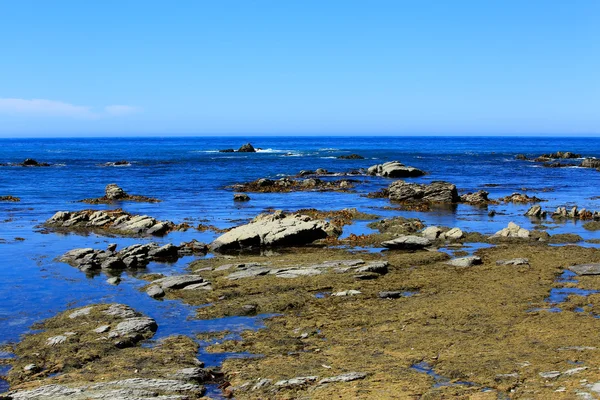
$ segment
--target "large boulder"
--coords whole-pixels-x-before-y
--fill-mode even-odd
[[[401,202],[418,202],[441,203],[456,203],[460,201],[456,186],[448,182],[440,181],[435,181],[428,184],[422,184],[410,183],[400,180],[392,183],[388,188],[390,200]]]
[[[299,246],[311,243],[316,240],[332,235],[340,235],[339,229],[328,222],[321,220],[314,220],[308,216],[295,214],[291,216],[279,211],[272,214],[264,214],[257,217],[250,223],[235,228],[217,238],[210,246],[213,251],[223,251],[274,246]]]
[[[256,149],[251,145],[253,144],[248,143],[243,145],[238,149],[238,152],[256,152]]]
[[[107,199],[114,200],[123,199],[121,198],[126,198],[128,195],[125,191],[116,184],[112,183],[114,184],[108,184],[105,189],[105,195]]]
[[[507,227],[495,233],[492,237],[500,237],[519,238],[523,238],[525,239],[530,238],[530,231],[523,228],[513,222],[510,222]]]
[[[381,164],[372,166],[368,168],[367,172],[369,175],[395,178],[418,177],[426,174],[425,172],[413,167],[406,166],[398,161],[392,161]]]
[[[582,162],[580,166],[582,167],[589,168],[600,168],[600,159],[592,158],[585,158]]]

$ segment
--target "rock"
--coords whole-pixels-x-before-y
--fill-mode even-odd
[[[236,193],[235,195],[234,193],[233,200],[235,201],[242,202],[249,201],[250,199],[250,197],[246,194],[240,193]]]
[[[443,238],[450,240],[458,240],[464,237],[464,233],[461,229],[457,228],[453,228],[443,234]]]
[[[101,269],[124,269],[125,265],[122,260],[118,257],[108,257],[101,265]]]
[[[107,251],[112,252],[116,251],[117,247],[117,244],[116,243],[112,243],[107,246]]]
[[[53,346],[61,344],[66,342],[68,338],[67,336],[63,335],[59,335],[57,336],[51,337],[47,339],[47,343],[46,341],[47,346]]]
[[[326,221],[313,219],[307,216],[299,215],[287,215],[281,212],[258,216],[251,223],[237,227],[217,238],[210,246],[212,250],[216,252],[275,246],[299,246],[311,243],[316,240],[340,233],[338,228]]]
[[[352,154],[348,155],[343,155],[336,157],[339,159],[356,160],[360,160],[364,159],[364,157],[360,155],[356,154]]]
[[[448,265],[451,265],[457,267],[470,267],[470,266],[482,264],[482,261],[480,257],[476,256],[470,256],[466,257],[456,258],[447,262]]]
[[[318,175],[327,175],[330,173],[325,169],[321,168],[317,168],[319,169],[316,169],[315,174]]]
[[[370,272],[380,274],[386,274],[388,271],[388,262],[384,261],[380,261],[382,262],[374,262],[370,263],[367,265],[360,267],[356,269],[356,272],[361,273],[368,273]]]
[[[346,291],[335,292],[337,293],[332,293],[332,296],[340,297],[353,296],[361,294],[361,292],[357,290],[344,290]]]
[[[42,369],[34,363],[26,365],[23,369],[23,371],[29,373],[35,373],[40,371]]]
[[[251,145],[253,144],[248,143],[243,145],[238,149],[238,152],[256,152],[256,149]]]
[[[135,337],[138,335],[152,336],[158,327],[154,319],[147,317],[135,317],[126,319],[118,324],[109,334],[109,338]]]
[[[231,148],[227,149],[223,149],[219,150],[219,152],[224,153],[231,153],[235,152],[235,149]]]
[[[118,167],[131,166],[131,164],[129,161],[125,160],[118,160],[120,161],[110,162],[103,163],[102,166],[109,167]]]
[[[559,371],[549,371],[545,372],[539,372],[540,377],[541,377],[545,379],[553,379],[558,378],[561,374],[561,372]]]
[[[176,275],[159,279],[152,282],[153,285],[157,285],[163,289],[182,289],[190,285],[198,283],[202,283],[204,280],[201,276],[197,275]]]
[[[269,379],[263,378],[264,379],[260,379],[252,388],[253,391],[261,389],[270,385],[271,385],[272,381],[273,380]]]
[[[110,305],[109,308],[103,311],[104,314],[112,316],[119,318],[129,318],[138,317],[142,315],[130,307],[126,305],[116,303]]]
[[[110,329],[110,325],[102,325],[92,330],[96,333],[104,333],[109,331]]]
[[[496,265],[501,266],[506,266],[510,265],[514,266],[525,265],[529,265],[529,260],[526,258],[513,258],[515,259],[505,260],[500,260],[496,261]]]
[[[491,237],[509,237],[526,238],[530,238],[530,232],[527,230],[522,228],[513,222],[509,222],[508,227],[497,232]]]
[[[82,308],[69,314],[69,318],[72,319],[87,315],[89,315],[91,312],[93,308],[94,307],[84,307],[86,308]]]
[[[482,190],[480,190],[474,193],[468,193],[461,196],[460,197],[460,201],[462,202],[474,204],[485,204],[489,202],[488,196],[489,192]]]
[[[528,158],[523,154],[517,154],[515,157],[515,159],[520,160],[528,160]]]
[[[502,201],[508,203],[517,203],[524,204],[540,202],[545,201],[541,199],[536,197],[535,196],[531,197],[526,194],[515,192],[510,195],[500,199]]]
[[[393,240],[385,241],[381,243],[382,246],[390,249],[411,250],[423,249],[425,247],[431,245],[431,241],[429,239],[417,236],[409,235],[401,236]]]
[[[592,158],[585,158],[582,162],[580,166],[586,168],[600,168],[600,159]]]
[[[110,200],[118,200],[124,198],[128,196],[126,192],[116,184],[112,183],[114,184],[108,184],[105,189],[105,197]]]
[[[118,277],[112,277],[107,280],[107,284],[108,283],[112,285],[118,285],[121,281],[122,280]]]
[[[212,377],[211,373],[207,370],[200,367],[190,367],[188,368],[184,368],[177,371],[173,374],[173,378],[188,381],[205,382],[213,378]]]
[[[600,263],[588,263],[590,264],[585,264],[575,265],[568,267],[569,270],[577,274],[578,275],[600,275]]]
[[[178,259],[178,247],[170,243],[149,251],[147,255],[155,259]]]
[[[155,298],[160,298],[165,296],[165,292],[164,291],[160,286],[156,285],[151,285],[146,291],[146,292],[150,297]]]
[[[268,268],[256,267],[251,268],[247,269],[241,271],[235,272],[227,276],[227,279],[231,280],[235,280],[260,276],[266,275],[272,271]]]
[[[424,238],[426,238],[430,240],[434,240],[438,238],[442,234],[442,230],[438,227],[436,226],[432,226],[424,229],[421,233],[422,234]]]
[[[542,207],[538,205],[533,205],[525,214],[525,216],[536,218],[542,218],[546,217],[546,212],[542,210]]]
[[[386,177],[393,178],[398,178],[417,177],[425,175],[425,172],[413,167],[406,166],[398,161],[385,162],[387,163],[372,166],[368,168],[367,173],[370,175]]]
[[[298,377],[291,379],[285,380],[281,380],[275,383],[274,385],[280,387],[287,387],[287,388],[300,386],[305,385],[309,383],[315,382],[318,378],[318,376],[309,376],[305,377]]]
[[[401,202],[417,202],[440,203],[456,203],[460,201],[457,191],[456,186],[448,182],[436,181],[429,184],[422,184],[410,183],[400,180],[392,183],[388,188],[390,200]]]
[[[20,198],[8,195],[9,196],[0,196],[0,202],[20,202]]]
[[[354,372],[351,372],[332,377],[322,379],[319,383],[320,385],[324,384],[338,382],[348,382],[356,380],[358,380],[366,378],[367,374],[366,373]]]

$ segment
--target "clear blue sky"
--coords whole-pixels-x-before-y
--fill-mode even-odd
[[[0,1],[0,136],[170,134],[600,134],[600,0],[522,0],[356,1],[352,0],[192,1],[65,0],[47,1]]]

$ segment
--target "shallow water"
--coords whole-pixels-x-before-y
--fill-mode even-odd
[[[599,173],[593,169],[571,168],[543,168],[531,162],[514,160],[514,154],[523,153],[531,156],[561,150],[579,152],[587,156],[600,156],[600,139],[528,138],[344,138],[312,137],[290,138],[257,137],[253,138],[177,138],[0,140],[0,162],[22,162],[26,157],[55,164],[46,168],[0,167],[0,194],[21,197],[20,203],[0,203],[0,297],[0,344],[15,342],[36,322],[69,308],[100,302],[120,302],[128,304],[156,319],[159,325],[156,340],[172,334],[194,335],[206,331],[257,329],[261,323],[259,318],[236,317],[207,321],[194,320],[195,310],[176,301],[156,301],[138,290],[145,284],[132,273],[124,273],[118,286],[108,285],[105,275],[87,275],[54,259],[67,251],[79,247],[102,248],[113,242],[121,247],[150,240],[86,235],[46,233],[38,226],[58,210],[99,209],[122,207],[127,211],[179,222],[203,223],[224,227],[240,224],[269,208],[295,210],[303,208],[338,209],[350,207],[387,217],[399,216],[420,218],[430,225],[441,225],[492,234],[513,221],[528,229],[538,224],[522,215],[530,206],[503,204],[480,208],[466,205],[424,213],[387,210],[388,199],[368,199],[364,194],[386,187],[393,180],[359,176],[355,193],[304,192],[281,194],[250,194],[252,201],[234,204],[228,185],[260,178],[293,175],[304,169],[326,168],[331,171],[344,172],[396,159],[424,170],[429,174],[409,181],[446,180],[456,184],[460,192],[488,190],[493,199],[527,188],[527,194],[549,200],[541,204],[545,210],[573,204],[593,210],[600,210],[600,200],[596,199]],[[107,183],[117,183],[128,192],[159,198],[161,204],[129,203],[90,206],[76,201],[101,196]],[[600,239],[600,232],[587,232],[578,221],[556,222],[546,219],[550,233],[576,233],[587,239]],[[177,243],[194,239],[208,243],[217,236],[212,232],[192,231],[175,233],[153,241]],[[151,263],[145,271],[168,275],[182,273],[193,257],[187,257],[174,264]],[[217,149],[236,148],[249,140],[264,150],[254,154],[217,153]],[[344,235],[370,233],[365,220],[345,229]],[[209,355],[201,351],[200,358],[208,364],[219,365],[223,357],[240,355]],[[133,164],[126,167],[106,167],[101,164],[124,159]],[[360,153],[366,160],[338,160],[337,155]],[[467,249],[470,253],[480,247],[474,243]],[[488,211],[494,209],[498,215],[489,218]],[[383,249],[366,248],[361,250],[378,252]]]

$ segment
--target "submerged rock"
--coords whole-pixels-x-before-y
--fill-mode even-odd
[[[545,201],[545,200],[535,197],[536,196],[531,197],[526,194],[523,194],[516,192],[510,195],[505,197],[501,199],[500,200],[507,203],[516,203],[523,204],[540,202]]]
[[[357,160],[361,160],[365,158],[365,157],[362,156],[357,154],[352,154],[348,155],[342,155],[337,157],[338,159]]]
[[[218,237],[210,246],[213,251],[224,251],[281,246],[302,246],[330,236],[337,236],[341,233],[340,229],[326,221],[320,220],[314,220],[308,216],[287,214],[279,211],[273,214],[262,214],[255,218],[251,223],[237,227]]]
[[[386,177],[393,178],[398,178],[417,177],[425,175],[425,172],[413,167],[406,166],[398,161],[392,161],[372,166],[368,168],[367,173],[369,175]]]

